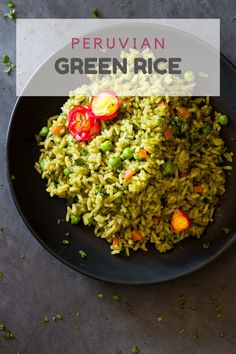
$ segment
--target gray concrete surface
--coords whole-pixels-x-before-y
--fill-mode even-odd
[[[107,284],[87,278],[68,268],[55,259],[33,238],[21,219],[13,203],[6,180],[5,159],[5,139],[10,113],[16,100],[14,74],[10,77],[3,74],[1,66],[0,75],[0,183],[4,185],[0,189],[0,223],[8,226],[5,231],[0,231],[0,270],[5,274],[0,281],[0,322],[4,323],[15,335],[17,339],[4,341],[0,332],[0,354],[77,354],[129,354],[133,345],[138,346],[141,354],[234,354],[236,350],[235,330],[236,326],[236,244],[217,260],[202,270],[178,280],[159,285],[132,287]],[[221,18],[221,42],[222,52],[236,65],[236,22],[232,23],[232,18],[236,13],[236,0],[219,1],[159,0],[106,1],[92,0],[72,0],[68,1],[58,0],[16,0],[18,18],[90,18],[92,9],[95,5],[103,18],[116,18],[120,17],[135,18],[146,17],[199,18],[204,17]],[[1,19],[6,6],[6,1],[1,0],[0,39],[0,55],[7,53],[14,61],[15,51],[15,23]],[[185,309],[180,309],[178,303],[180,294],[186,294],[188,301]],[[64,320],[53,321],[51,317],[56,314],[63,314]],[[118,302],[112,302],[112,294],[119,294],[122,300]],[[219,303],[222,307],[222,317],[217,317],[217,310]],[[40,319],[47,315],[50,319],[49,323],[43,324]],[[103,300],[97,297],[98,292],[105,294]],[[126,302],[132,304],[133,313],[130,312]],[[159,323],[156,316],[165,316]],[[185,328],[185,332],[181,333],[180,328]],[[80,316],[75,315],[79,310]],[[219,335],[224,331],[224,336]],[[79,324],[80,328],[74,327]]]

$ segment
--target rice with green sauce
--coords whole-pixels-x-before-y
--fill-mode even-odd
[[[226,172],[230,170],[233,155],[227,148],[221,134],[222,125],[225,125],[221,113],[216,112],[209,102],[209,98],[173,97],[119,97],[122,103],[119,114],[115,119],[101,121],[102,127],[101,132],[90,141],[82,144],[74,139],[68,128],[67,115],[72,108],[79,105],[87,106],[91,98],[76,96],[76,92],[71,92],[69,99],[62,108],[61,114],[48,119],[44,138],[37,136],[41,154],[39,160],[35,165],[36,169],[47,182],[47,191],[51,197],[57,196],[66,200],[66,220],[76,225],[81,219],[85,225],[93,225],[95,235],[109,241],[112,255],[124,251],[128,256],[131,250],[147,250],[152,243],[160,253],[171,249],[180,241],[190,236],[199,238],[209,223],[213,221],[214,211],[221,197],[225,192]],[[175,232],[171,224],[171,217],[176,209],[182,209],[192,223],[186,231]],[[61,125],[65,128],[61,136],[52,135],[52,128],[57,125]],[[102,144],[107,141],[111,143],[109,151],[104,152],[101,148]],[[132,234],[135,229],[141,236],[141,240],[134,240]],[[140,149],[147,152],[145,159],[139,156]],[[112,167],[111,160],[115,158],[120,163]],[[132,178],[125,180],[127,172],[132,172]],[[186,108],[185,114],[180,113],[182,106]]]

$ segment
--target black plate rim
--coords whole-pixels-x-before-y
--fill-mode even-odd
[[[148,285],[165,283],[173,280],[181,278],[197,271],[203,268],[216,259],[221,255],[235,242],[236,238],[236,231],[232,236],[217,252],[212,255],[206,260],[199,264],[191,267],[186,270],[176,275],[170,276],[162,280],[149,280],[145,281],[134,280],[122,281],[104,276],[99,276],[94,273],[79,268],[72,265],[67,261],[60,256],[49,247],[40,237],[34,230],[30,224],[25,216],[17,199],[13,185],[12,180],[10,173],[9,161],[10,159],[10,143],[9,138],[13,123],[16,109],[21,102],[23,96],[19,96],[16,101],[14,106],[12,110],[6,134],[5,155],[6,159],[5,161],[5,165],[7,173],[7,179],[10,190],[13,200],[18,212],[28,229],[31,233],[36,239],[44,248],[46,250],[57,259],[64,264],[75,271],[83,275],[91,278],[109,283],[124,285]],[[227,62],[232,68],[232,69],[236,71],[236,66],[222,53],[220,53],[221,58]]]

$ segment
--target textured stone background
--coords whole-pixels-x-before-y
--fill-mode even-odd
[[[0,354],[7,354],[84,354],[108,354],[129,353],[133,345],[137,345],[143,354],[234,354],[236,350],[235,328],[236,324],[236,292],[235,287],[236,257],[236,245],[214,262],[198,272],[175,281],[164,284],[144,287],[132,287],[107,284],[87,278],[68,268],[55,259],[34,239],[23,223],[13,203],[6,180],[5,161],[5,139],[10,113],[16,100],[14,74],[9,78],[0,70],[0,142],[1,146],[0,161],[0,183],[4,185],[0,189],[0,223],[7,225],[7,230],[0,232],[0,269],[5,275],[0,281],[0,321],[15,333],[16,339],[8,341],[0,340]],[[127,0],[108,1],[52,0],[16,0],[18,18],[90,18],[94,5],[98,8],[102,18],[139,18],[143,17],[198,18],[205,17],[221,19],[221,51],[236,65],[236,22],[232,23],[232,18],[236,13],[236,0],[219,1],[159,0],[132,0],[129,4]],[[15,23],[2,19],[2,14],[7,7],[6,1],[0,0],[1,17],[0,22],[0,54],[8,53],[14,62],[15,50]],[[178,303],[180,294],[185,294],[188,299],[186,309],[180,309]],[[58,313],[64,315],[64,320],[54,322],[51,317]],[[118,302],[112,302],[112,294],[119,294],[122,300]],[[45,314],[50,317],[49,324],[44,324],[40,321]],[[216,308],[219,303],[222,307],[222,316],[218,318]],[[130,313],[126,302],[132,304],[133,313]],[[105,294],[103,300],[97,297],[98,292]],[[157,321],[157,316],[165,316],[161,322]],[[180,328],[185,328],[185,332],[181,334]],[[224,338],[218,334],[223,331]],[[81,328],[74,328],[78,323]],[[197,330],[199,338],[194,335]],[[75,316],[79,310],[80,316]]]

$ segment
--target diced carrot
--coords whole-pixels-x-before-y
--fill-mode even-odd
[[[170,140],[173,136],[173,134],[171,128],[168,127],[164,130],[163,135],[164,133],[164,137],[166,141]]]
[[[196,187],[195,185],[193,189],[195,193],[201,193],[205,190],[204,189],[202,185],[196,185]]]
[[[179,117],[188,119],[189,118],[191,113],[188,111],[186,107],[182,106],[178,109],[178,115]]]
[[[115,236],[114,235],[112,242],[112,244],[114,247],[118,247],[119,245],[119,238]]]
[[[79,146],[81,147],[85,147],[86,146],[86,142],[85,141],[81,141],[80,143],[79,141]]]
[[[162,99],[158,104],[158,107],[163,108],[167,105],[165,103]]]
[[[133,176],[134,174],[135,176],[135,171],[133,170],[127,170],[126,172],[125,170],[124,177],[125,182],[128,182]]]
[[[141,233],[137,230],[133,230],[131,233],[133,241],[138,241],[142,239],[142,237]]]
[[[173,214],[171,219],[171,223],[172,227],[175,232],[180,232],[186,230],[190,227],[191,222],[190,221],[186,215],[182,210],[178,209],[176,209]]]
[[[65,132],[65,126],[61,125],[56,125],[52,127],[52,134],[56,136],[60,136],[61,134]]]
[[[139,150],[138,154],[140,158],[146,158],[148,155],[146,150],[142,149],[143,150]]]

